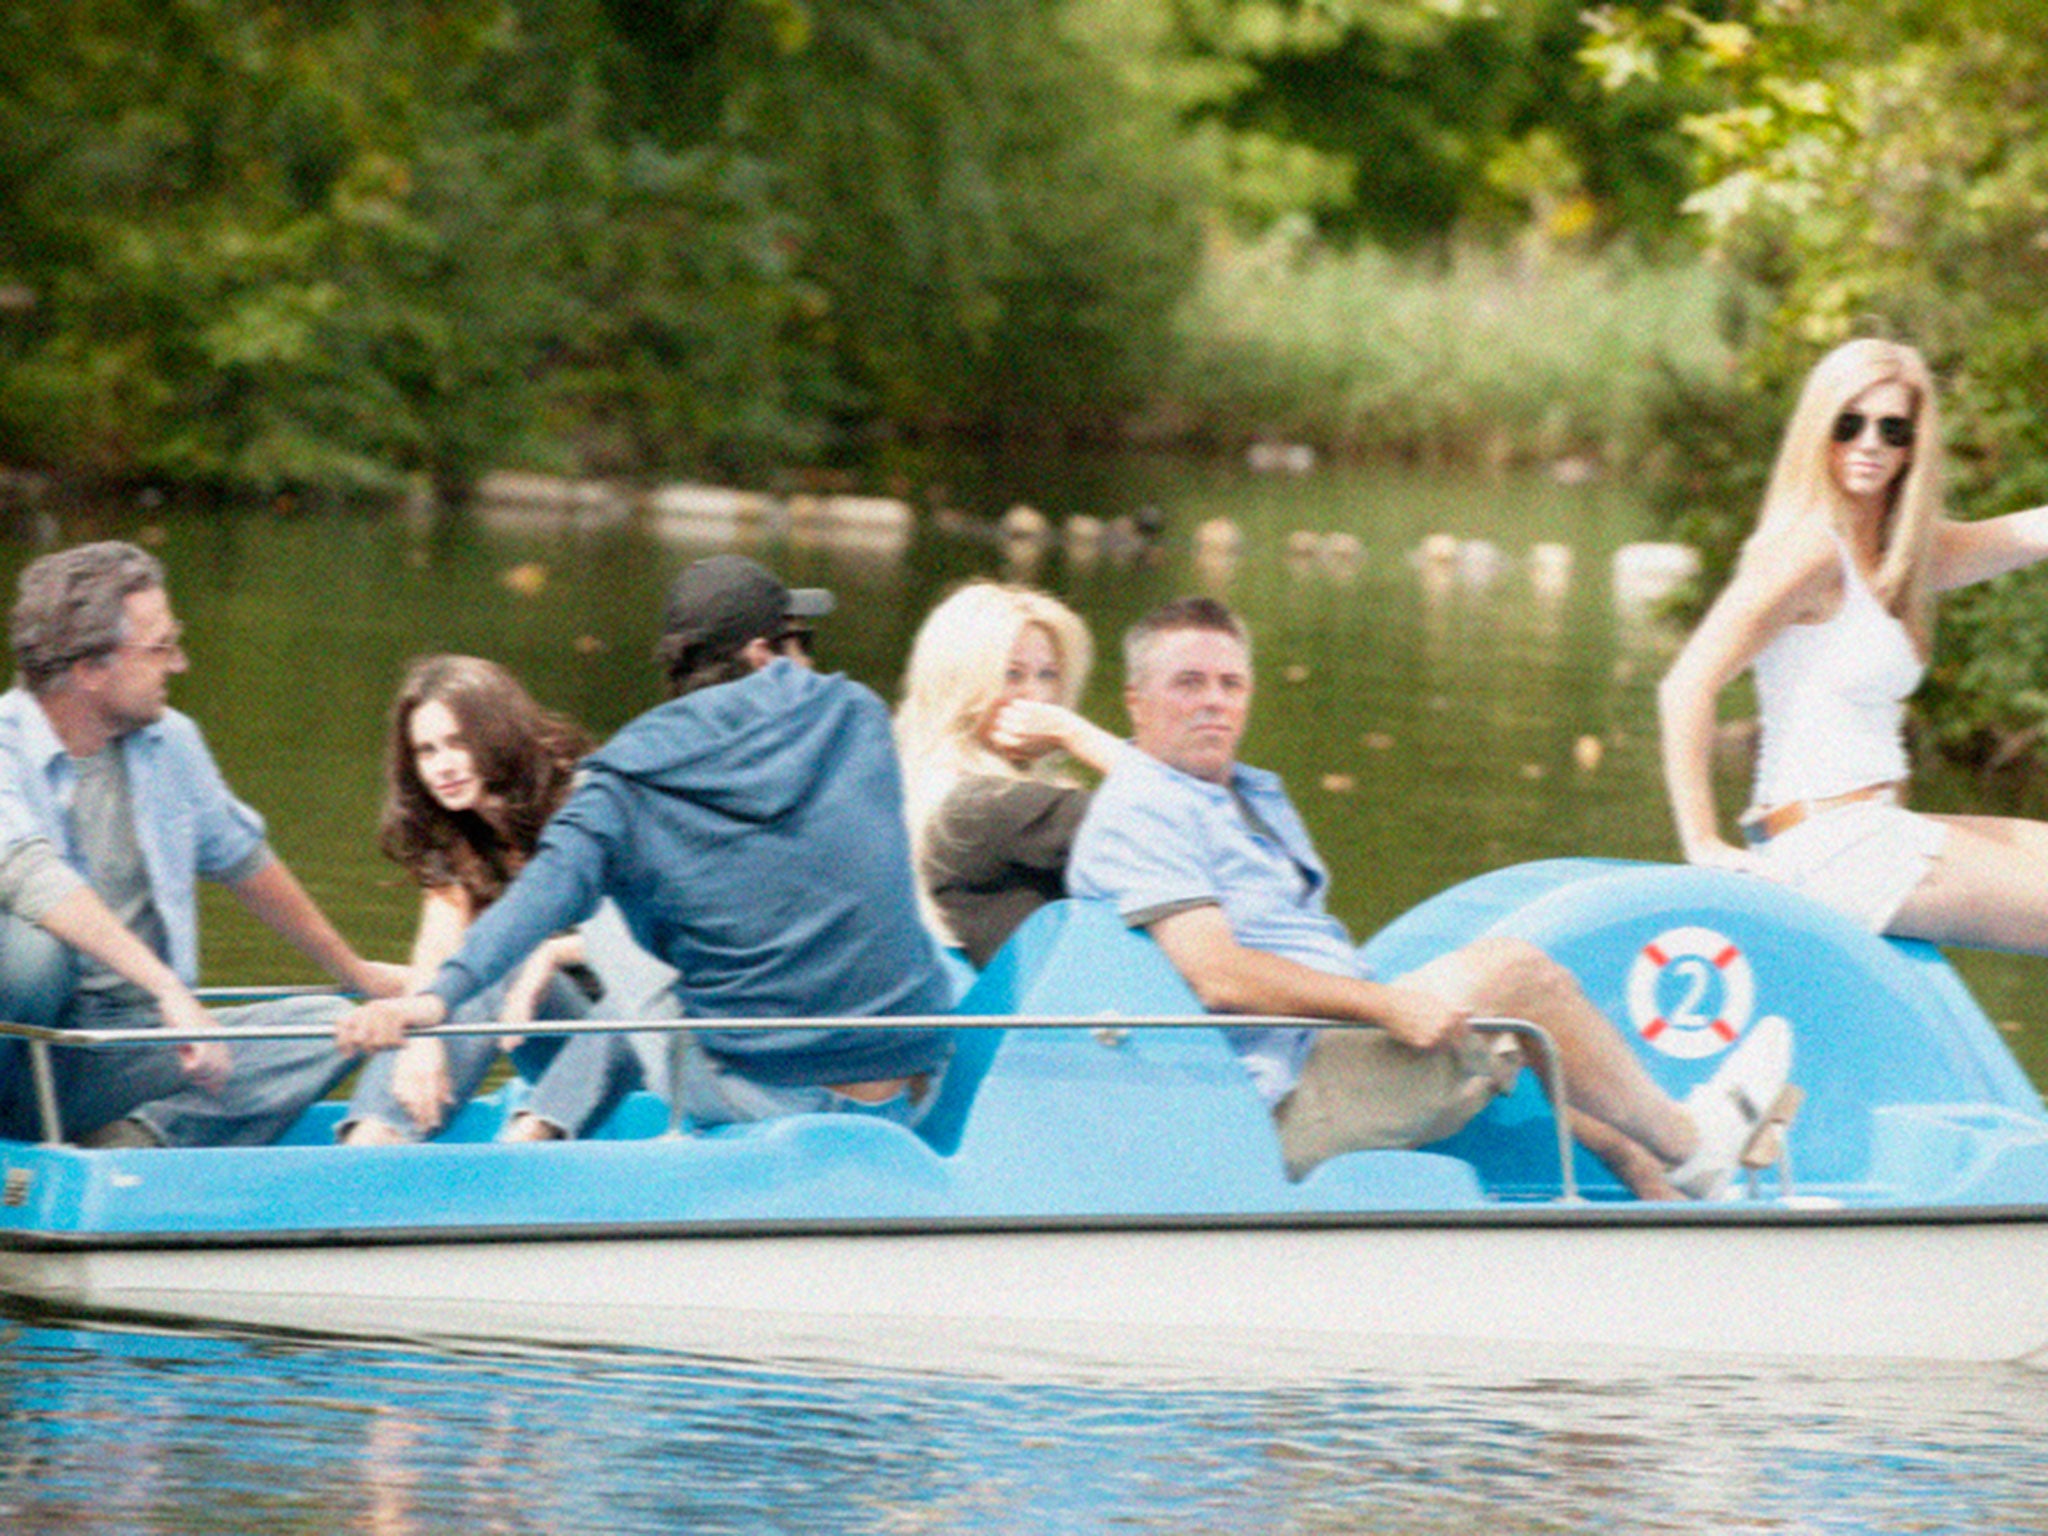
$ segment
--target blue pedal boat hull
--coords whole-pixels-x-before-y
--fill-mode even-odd
[[[1287,1339],[1307,1362],[1358,1359],[1391,1348],[1538,1348],[2014,1360],[2048,1350],[2048,1112],[1981,1011],[1934,950],[1875,939],[1757,880],[1666,867],[1566,859],[1496,872],[1423,904],[1377,936],[1366,953],[1388,978],[1486,932],[1530,938],[1571,968],[1666,1089],[1682,1095],[1755,1017],[1786,1018],[1807,1103],[1791,1130],[1789,1167],[1764,1174],[1754,1197],[1702,1207],[1635,1203],[1583,1152],[1573,1167],[1583,1199],[1566,1202],[1550,1106],[1528,1080],[1457,1136],[1423,1151],[1354,1153],[1289,1182],[1265,1111],[1214,1029],[1124,1029],[1117,1020],[1197,1011],[1159,951],[1097,906],[1062,902],[1034,917],[960,1001],[962,1015],[1012,1026],[967,1029],[941,1105],[919,1133],[852,1117],[805,1117],[715,1134],[671,1136],[661,1101],[639,1094],[594,1139],[570,1145],[509,1147],[489,1140],[517,1090],[470,1106],[442,1140],[419,1148],[339,1149],[329,1143],[337,1106],[317,1108],[283,1145],[260,1149],[104,1152],[0,1143],[0,1294],[32,1307],[364,1335],[640,1346],[731,1354],[912,1360],[1074,1354],[1097,1360],[1269,1357]]]

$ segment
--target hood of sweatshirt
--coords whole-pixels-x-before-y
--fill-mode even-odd
[[[820,778],[845,759],[851,739],[866,728],[862,716],[866,690],[845,685],[834,675],[819,675],[786,659],[778,659],[746,678],[696,691],[641,715],[590,757],[584,765],[659,792],[679,796],[734,821],[770,823],[817,793]]]

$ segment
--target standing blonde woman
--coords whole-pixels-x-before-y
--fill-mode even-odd
[[[1933,383],[1922,357],[1908,346],[1863,338],[1840,346],[1819,362],[1806,381],[1773,469],[1757,528],[1743,548],[1735,573],[1682,650],[1659,689],[1664,772],[1684,856],[1690,863],[1758,872],[1837,908],[1872,930],[1948,943],[2048,953],[2048,826],[2005,818],[1924,814],[1907,810],[1903,706],[1926,672],[1934,594],[2025,566],[2048,555],[2048,507],[1972,523],[1950,522],[1941,511],[1939,423]],[[1717,695],[1747,667],[1755,676],[1762,735],[1751,807],[1740,819],[1747,847],[1731,844],[1718,826],[1709,776]]]
[[[1087,791],[1064,769],[1063,754],[1104,772],[1123,744],[1075,712],[1093,657],[1083,621],[1057,600],[1029,588],[981,580],[956,589],[927,616],[913,644],[895,723],[912,843],[926,916],[943,941],[960,946],[975,966],[983,966],[1020,922],[1039,906],[1062,895],[1067,855],[1087,802]]]

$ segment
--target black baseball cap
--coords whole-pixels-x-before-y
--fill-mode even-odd
[[[792,619],[810,619],[829,613],[836,604],[832,592],[818,588],[790,589],[757,562],[739,555],[718,555],[694,562],[677,577],[670,589],[663,612],[663,639],[680,650],[735,651],[755,638],[776,638]]]

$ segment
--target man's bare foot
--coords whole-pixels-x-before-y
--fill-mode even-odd
[[[410,1144],[411,1139],[399,1129],[380,1119],[366,1116],[353,1122],[342,1135],[341,1143],[348,1146],[385,1146]]]
[[[508,1142],[544,1142],[567,1139],[561,1129],[529,1113],[522,1112],[514,1116],[503,1132],[501,1139]]]

